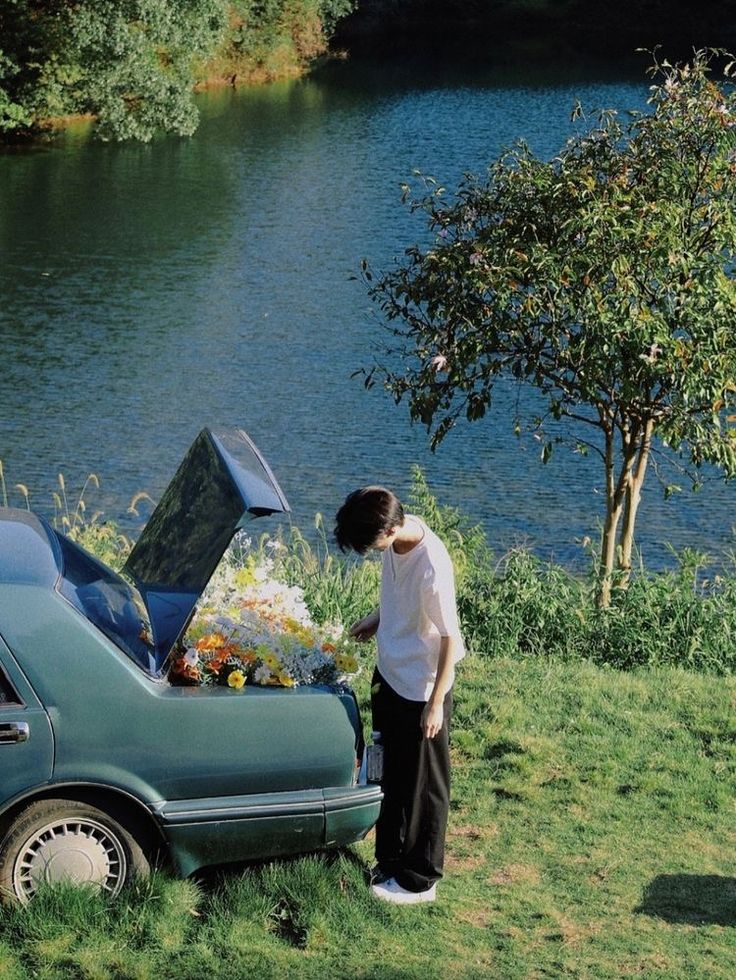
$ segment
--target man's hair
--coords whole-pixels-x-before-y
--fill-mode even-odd
[[[373,544],[379,536],[404,523],[404,511],[401,503],[392,492],[381,486],[366,486],[350,493],[336,515],[335,537],[342,552],[351,549],[363,555]]]

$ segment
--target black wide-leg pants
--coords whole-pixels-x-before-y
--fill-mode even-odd
[[[449,691],[444,700],[444,717],[442,729],[433,739],[425,739],[419,725],[426,702],[408,700],[397,694],[376,670],[373,677],[371,694],[373,729],[381,733],[381,740],[384,747],[383,800],[376,828],[376,859],[382,871],[394,877],[403,888],[416,892],[425,890],[442,877],[450,785],[449,730],[453,694]]]

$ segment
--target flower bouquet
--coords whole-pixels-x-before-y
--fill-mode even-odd
[[[169,671],[170,682],[177,684],[221,684],[239,690],[250,684],[290,687],[307,684],[338,684],[347,682],[360,668],[341,626],[317,627],[311,620],[301,589],[278,580],[272,555],[279,543],[270,540],[256,553],[249,552],[244,559],[237,556],[251,542],[241,539],[241,548],[228,553],[218,567],[199,602],[190,626],[174,654]]]

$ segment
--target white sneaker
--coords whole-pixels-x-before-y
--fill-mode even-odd
[[[403,888],[394,878],[390,878],[384,882],[372,885],[371,892],[378,899],[396,904],[413,904],[436,901],[436,883],[424,891],[413,892]]]

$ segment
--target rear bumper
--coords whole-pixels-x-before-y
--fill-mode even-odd
[[[361,839],[366,835],[378,818],[383,794],[380,786],[371,784],[339,789],[323,789],[325,804],[325,846],[337,846]]]
[[[378,818],[382,796],[381,788],[372,784],[317,790],[164,802],[153,807],[153,812],[169,845],[170,853],[179,873],[187,875],[203,866],[297,853],[326,847],[343,845],[364,837]]]

